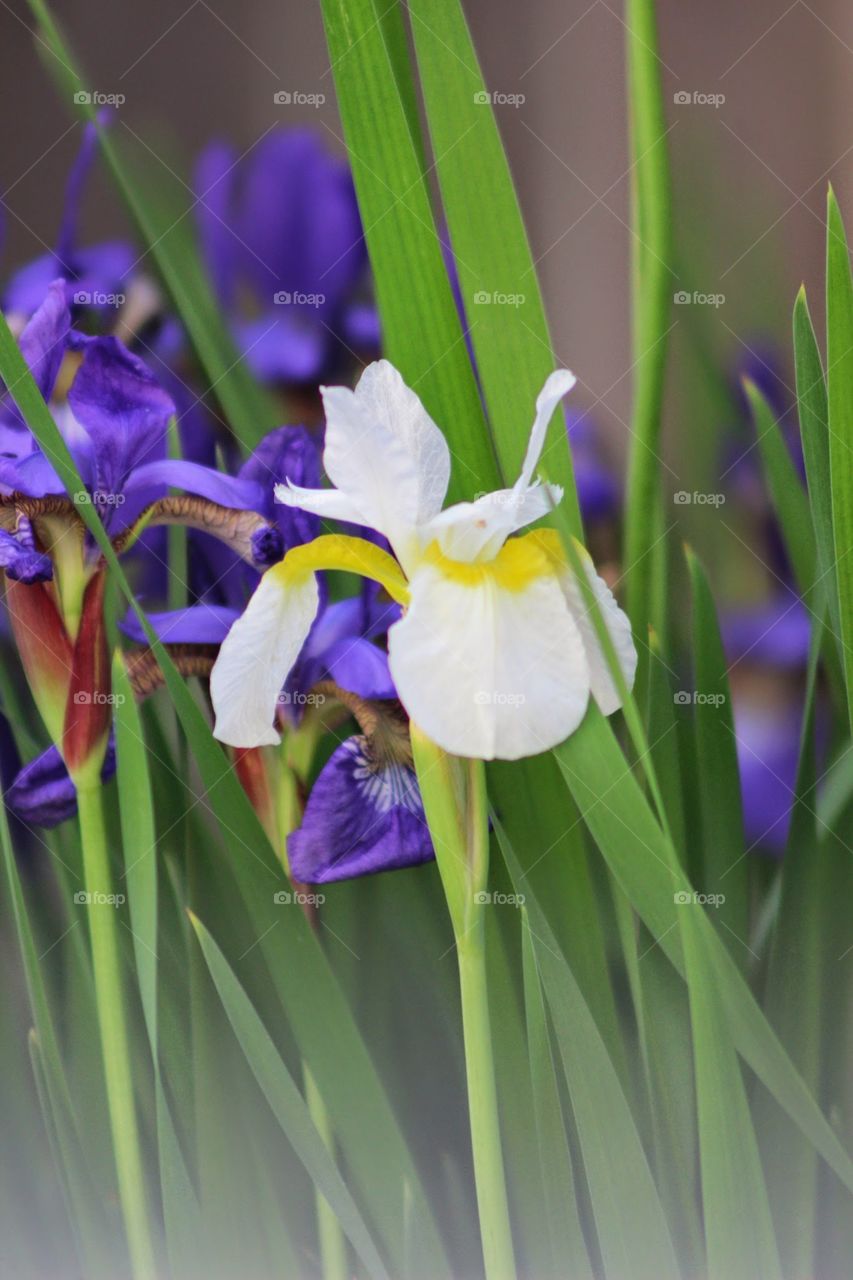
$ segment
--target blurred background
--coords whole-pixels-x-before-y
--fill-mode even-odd
[[[827,181],[831,179],[851,217],[853,147],[850,125],[853,13],[843,1],[721,0],[713,6],[661,0],[658,7],[676,195],[677,251],[671,264],[673,293],[712,295],[719,301],[674,306],[667,430],[672,489],[703,481],[717,456],[710,442],[720,431],[734,372],[754,353],[780,352],[780,376],[790,385],[790,312],[800,280],[822,288],[823,214]],[[584,407],[593,410],[616,457],[627,445],[631,382],[628,308],[630,172],[627,155],[621,8],[616,0],[468,0],[466,7],[490,88],[525,100],[497,108],[540,271],[559,358],[580,374]],[[311,121],[334,148],[342,145],[318,3],[284,4],[261,0],[151,0],[144,5],[96,0],[58,0],[55,8],[97,91],[125,95],[116,128],[131,130],[171,166],[176,142],[188,177],[191,158],[212,135],[224,135],[248,149],[273,125]],[[64,180],[78,144],[80,127],[50,82],[24,0],[3,1],[0,91],[5,120],[0,151],[0,201],[5,229],[3,270],[40,252],[55,239]],[[99,174],[88,190],[85,233],[114,235],[124,221],[105,174]],[[320,107],[275,105],[274,93],[285,90],[326,95]]]

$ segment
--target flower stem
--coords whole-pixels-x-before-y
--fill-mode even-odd
[[[470,1125],[482,1245],[487,1280],[511,1280],[515,1275],[514,1258],[500,1136],[496,1087],[489,1014],[484,929],[482,918],[464,939],[457,940],[457,951],[460,982]]]
[[[488,802],[483,761],[464,761],[448,755],[411,725],[411,738],[414,762],[455,935],[460,982],[469,1115],[481,1239],[487,1280],[514,1280],[516,1273],[503,1159],[488,1000],[485,920],[489,859]]]
[[[347,1280],[350,1274],[347,1259],[347,1247],[338,1219],[319,1189],[315,1189],[315,1201],[317,1220],[317,1229],[323,1280]],[[335,1159],[335,1139],[329,1115],[308,1064],[303,1059],[303,1075],[306,1101],[309,1113],[324,1143],[331,1155]]]
[[[122,987],[116,907],[109,901],[112,886],[100,787],[96,785],[81,786],[77,792],[86,888],[89,895],[89,924],[97,1011],[120,1200],[123,1213],[134,1280],[152,1280],[156,1272],[149,1222],[131,1068],[128,1029]]]

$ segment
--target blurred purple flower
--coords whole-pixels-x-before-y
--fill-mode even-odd
[[[347,348],[372,356],[379,347],[378,313],[365,293],[367,258],[355,194],[347,164],[327,151],[312,131],[277,129],[266,136],[244,159],[227,142],[211,142],[200,155],[196,169],[197,215],[203,253],[219,300],[230,315],[238,347],[257,376],[266,383],[311,384],[330,374]]]
[[[13,322],[16,315],[28,319],[40,306],[51,283],[60,277],[64,280],[66,303],[82,308],[102,311],[116,308],[127,285],[137,258],[132,246],[124,241],[108,241],[85,248],[77,247],[79,216],[85,182],[98,150],[98,139],[95,125],[88,123],[84,126],[82,142],[69,176],[62,208],[60,227],[55,249],[39,256],[14,273],[3,294],[3,309]]]

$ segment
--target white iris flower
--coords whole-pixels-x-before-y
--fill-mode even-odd
[[[370,527],[387,537],[397,560],[364,539],[329,534],[296,549],[265,573],[246,610],[227,635],[211,677],[216,737],[239,748],[278,742],[273,718],[279,693],[300,652],[320,605],[315,573],[323,569],[347,569],[379,581],[406,610],[388,634],[390,668],[401,702],[413,721],[440,747],[456,755],[481,759],[514,759],[542,752],[564,740],[583,720],[590,693],[605,715],[621,705],[580,587],[555,532],[541,528],[516,539],[509,536],[547,513],[563,492],[533,479],[554,409],[577,380],[566,369],[552,372],[541,391],[522,472],[514,486],[441,510],[450,478],[450,453],[443,435],[397,370],[385,360],[367,366],[354,392],[342,386],[322,389],[326,416],[325,471],[336,488],[319,490],[279,485],[277,500],[332,519]],[[583,549],[579,548],[590,584],[608,628],[629,688],[633,681],[637,660],[629,623]]]

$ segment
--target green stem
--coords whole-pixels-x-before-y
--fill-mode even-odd
[[[108,901],[113,891],[100,786],[81,786],[77,790],[86,889],[89,895],[89,925],[97,1011],[120,1200],[123,1213],[134,1280],[153,1280],[156,1270],[148,1218],[138,1126],[134,1097],[128,1030],[122,986],[116,907]]]
[[[460,982],[469,1115],[481,1239],[487,1280],[514,1280],[516,1273],[503,1159],[488,1000],[485,920],[489,859],[488,799],[483,761],[457,759],[443,752],[414,725],[410,726],[413,756],[432,840],[455,935]]]
[[[481,916],[466,936],[457,941],[470,1124],[477,1198],[483,1253],[487,1280],[511,1280],[516,1275],[500,1135],[497,1096],[489,1015],[484,922]]]

